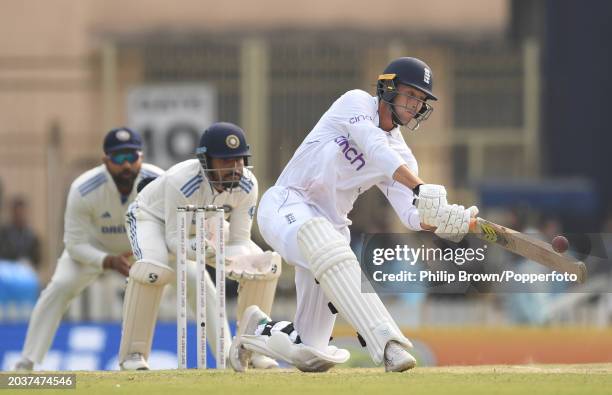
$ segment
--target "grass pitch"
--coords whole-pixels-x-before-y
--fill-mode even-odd
[[[612,364],[594,364],[590,365],[547,365],[444,367],[417,368],[407,373],[384,373],[382,369],[338,369],[322,374],[307,374],[293,370],[255,371],[251,370],[243,374],[238,374],[231,371],[199,370],[132,372],[77,372],[77,390],[62,390],[74,394],[144,394],[148,395],[161,394],[179,395],[192,394],[279,394],[340,395],[375,394],[379,395],[396,394],[460,395],[493,394],[610,394],[612,386]],[[56,393],[61,391],[44,389],[44,393]],[[2,390],[3,394],[11,391]],[[12,392],[24,393],[20,390]]]

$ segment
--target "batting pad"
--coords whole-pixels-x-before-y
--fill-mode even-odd
[[[336,231],[328,220],[318,217],[310,220],[303,224],[298,232],[298,244],[301,252],[309,263],[311,271],[326,295],[338,311],[359,333],[365,340],[369,353],[376,364],[382,364],[385,346],[392,339],[409,348],[413,346],[401,332],[376,293],[362,293],[360,287],[361,274],[359,264],[348,243],[340,233]]]
[[[270,279],[242,279],[238,290],[237,313],[237,321],[240,321],[243,314],[247,307],[253,305],[257,305],[265,314],[270,315],[277,285],[281,272],[281,257],[276,253],[269,254],[270,259],[274,261],[274,265],[277,269],[274,274],[276,278]]]
[[[145,261],[137,261],[131,268],[124,300],[122,329],[122,333],[119,354],[119,363],[123,362],[127,356],[133,353],[141,353],[147,361],[150,353],[154,329],[157,318],[161,296],[165,285],[174,278],[174,272],[165,267]]]

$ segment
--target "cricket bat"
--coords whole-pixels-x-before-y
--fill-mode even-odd
[[[555,252],[550,244],[522,233],[488,221],[479,217],[476,217],[470,221],[470,233],[474,234],[478,237],[490,243],[495,244],[511,252],[543,265],[553,270],[570,273],[576,275],[579,283],[583,283],[587,277],[587,271],[584,263],[566,255]]]

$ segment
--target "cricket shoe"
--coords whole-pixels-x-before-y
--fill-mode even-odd
[[[33,370],[34,364],[33,362],[26,358],[22,358],[16,363],[14,367],[14,371],[20,371],[24,372],[31,371]]]
[[[238,372],[243,372],[247,370],[251,361],[253,356],[253,352],[243,347],[241,339],[243,334],[254,335],[257,328],[260,324],[271,321],[270,317],[269,317],[255,305],[251,305],[245,310],[238,326],[237,333],[232,342],[229,353],[229,362],[233,369]],[[277,364],[273,359],[266,357],[260,356],[266,358]]]
[[[272,358],[266,356],[258,353],[253,353],[250,360],[250,367],[257,369],[271,369],[278,368],[279,366],[278,362]]]
[[[414,368],[416,365],[416,360],[398,341],[391,340],[385,345],[384,357],[385,371],[390,372],[402,372]]]
[[[124,361],[120,363],[121,370],[131,371],[138,370],[148,370],[150,369],[148,364],[141,353],[133,353],[129,355]]]

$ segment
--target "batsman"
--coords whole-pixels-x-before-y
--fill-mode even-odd
[[[262,196],[258,211],[258,222],[262,236],[290,264],[295,266],[297,308],[294,322],[272,320],[256,306],[248,307],[241,322],[230,351],[230,362],[236,371],[245,371],[253,351],[286,361],[305,371],[325,371],[349,358],[349,352],[328,344],[338,312],[353,327],[376,365],[384,362],[386,371],[400,372],[413,368],[417,363],[409,351],[413,346],[396,324],[377,294],[361,292],[360,266],[349,245],[350,238],[348,214],[358,196],[373,186],[377,186],[384,194],[405,226],[414,231],[426,230],[435,231],[439,236],[457,242],[468,232],[470,218],[476,215],[477,209],[447,204],[445,188],[440,185],[426,184],[418,175],[417,160],[399,132],[401,126],[415,131],[421,122],[427,120],[433,110],[429,102],[437,100],[433,93],[433,75],[429,66],[418,58],[403,57],[392,61],[378,78],[376,97],[361,90],[348,91],[334,102],[301,144],[273,187]]]
[[[244,131],[235,124],[220,122],[210,126],[202,135],[196,152],[197,158],[178,163],[161,176],[145,185],[126,213],[128,234],[136,263],[131,267],[124,303],[122,334],[119,356],[120,367],[125,370],[146,370],[161,296],[165,285],[169,283],[175,284],[175,274],[174,269],[178,234],[176,216],[177,207],[189,205],[201,206],[214,205],[224,208],[226,224],[226,269],[228,277],[240,281],[238,299],[237,316],[238,322],[247,306],[254,304],[268,313],[271,309],[276,287],[281,271],[281,259],[277,253],[269,251],[263,252],[251,239],[251,227],[258,197],[258,181],[248,167],[249,150]],[[207,318],[208,339],[217,339],[218,316],[215,285],[206,273]],[[188,281],[195,284],[196,272],[195,259],[196,239],[192,236],[188,241]],[[251,362],[254,368],[270,368],[278,366],[275,360],[262,355],[255,355]],[[192,311],[196,311],[195,287],[188,287],[188,301]],[[211,242],[206,248],[207,264],[215,265],[215,252]],[[227,355],[228,350],[216,350],[216,341],[210,341],[213,353],[223,352]],[[231,338],[227,321],[224,325],[227,339]],[[194,236],[194,228],[190,226],[189,235]]]

